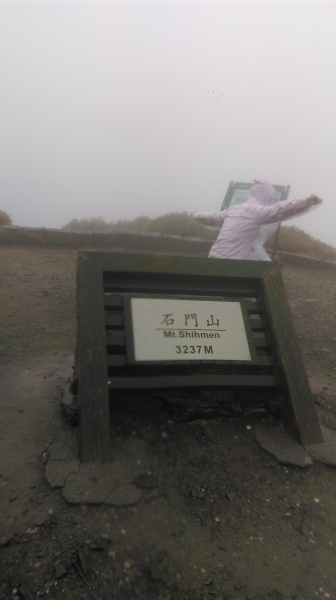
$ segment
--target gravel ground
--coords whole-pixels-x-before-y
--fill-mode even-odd
[[[143,449],[151,468],[132,482],[141,492],[141,499],[131,506],[68,504],[58,488],[51,488],[45,479],[44,470],[51,442],[68,429],[60,414],[59,397],[72,372],[75,337],[75,269],[76,251],[66,248],[2,246],[0,250],[1,273],[0,286],[1,309],[0,354],[1,395],[0,400],[0,599],[64,598],[73,600],[126,599],[156,600],[244,599],[248,600],[336,598],[336,519],[336,471],[319,464],[303,469],[282,465],[258,446],[253,429],[263,419],[272,427],[272,419],[266,415],[201,418],[187,422],[178,420],[170,408],[145,398],[131,412],[119,407],[113,411],[113,432],[124,441],[136,439]],[[336,271],[285,267],[283,275],[320,421],[331,429],[336,430]]]

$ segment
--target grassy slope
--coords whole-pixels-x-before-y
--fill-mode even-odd
[[[218,234],[217,230],[210,230],[194,222],[187,212],[169,213],[154,219],[147,217],[139,217],[131,221],[124,220],[116,222],[108,223],[101,217],[81,220],[74,219],[64,226],[63,229],[75,231],[78,230],[87,230],[101,232],[134,231],[163,233],[175,235],[179,235],[183,237],[196,237],[208,240],[215,240]],[[336,248],[323,242],[311,236],[305,232],[294,226],[282,226],[280,232],[278,250],[281,251],[300,254],[319,259],[336,262]],[[268,245],[272,246],[273,238],[270,238]]]

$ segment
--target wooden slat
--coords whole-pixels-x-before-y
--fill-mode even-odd
[[[123,326],[124,324],[124,317],[122,313],[118,314],[111,314],[105,313],[105,324],[111,326]]]
[[[107,355],[107,366],[117,367],[120,366],[125,366],[127,363],[126,356],[124,355]]]
[[[201,287],[203,295],[220,295],[224,297],[243,298],[257,297],[258,290],[254,288],[239,288],[233,287],[229,288],[219,284],[217,285],[212,282],[204,281],[206,282],[196,284],[192,281],[188,282],[187,278],[182,282],[176,282],[170,281],[167,277],[167,280],[159,281],[155,282],[155,293],[187,295]],[[145,278],[141,281],[126,281],[121,282],[117,280],[113,282],[104,285],[104,292],[112,292],[136,293],[149,293],[153,292],[153,283]]]
[[[271,375],[203,375],[179,376],[174,375],[170,376],[138,377],[108,377],[108,387],[111,389],[148,389],[165,388],[188,387],[238,387],[247,386],[270,387],[276,386],[280,383],[276,377]]]
[[[256,348],[271,348],[272,346],[271,342],[268,338],[264,338],[260,337],[261,338],[256,337],[253,337],[253,342]]]
[[[248,299],[244,301],[245,306],[247,307],[248,313],[250,315],[260,315],[260,312],[264,310],[264,305],[262,302],[258,301],[253,301]]]
[[[125,331],[123,330],[115,331],[111,331],[107,330],[105,335],[106,343],[107,345],[118,346],[123,346],[126,344],[126,340]]]
[[[265,261],[233,260],[222,260],[150,253],[146,254],[134,253],[118,253],[91,251],[85,251],[85,258],[103,272],[113,271],[117,275],[121,273],[137,274],[141,273],[145,274],[150,273],[154,276],[164,273],[184,277],[184,278],[197,277],[203,281],[215,277],[219,279],[228,278],[235,280],[242,278],[250,281],[255,280],[260,282],[269,269],[269,263]]]
[[[122,307],[122,299],[120,295],[114,294],[107,294],[109,295],[104,294],[104,305],[107,307]]]
[[[257,354],[258,367],[259,366],[275,366],[275,364],[276,364],[274,360],[271,356],[263,355],[259,355]]]
[[[127,360],[125,355],[115,355],[107,354],[107,366],[111,366],[115,367],[120,366],[127,366]],[[273,358],[265,355],[261,356],[256,355],[258,362],[256,366],[274,366],[275,363]],[[162,361],[160,364],[169,366],[170,365],[176,365],[178,361],[166,361],[163,363]],[[194,368],[195,366],[195,361],[190,362]],[[205,365],[200,361],[196,364],[200,364]]]
[[[259,319],[250,319],[250,324],[252,331],[262,330],[267,329],[268,325],[267,321],[263,319],[257,318]]]

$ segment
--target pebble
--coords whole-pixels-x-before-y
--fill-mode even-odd
[[[307,526],[303,523],[300,528],[300,532],[307,537],[309,537],[310,536],[310,532]]]
[[[11,502],[15,501],[17,498],[17,493],[14,493],[10,496],[9,501]]]
[[[10,534],[6,535],[4,535],[0,537],[0,547],[3,547],[8,545],[13,538],[14,537]]]
[[[55,566],[55,577],[56,579],[60,579],[61,578],[67,574],[67,570],[65,567],[62,563],[56,563]]]
[[[91,550],[100,551],[104,551],[105,549],[104,547],[96,543],[91,543],[90,542],[89,547]]]

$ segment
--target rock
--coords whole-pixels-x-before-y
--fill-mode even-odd
[[[300,528],[300,532],[307,537],[309,537],[310,536],[310,532],[307,526],[303,523]]]
[[[16,500],[18,495],[16,494],[18,493],[14,493],[10,496],[9,501],[12,502]]]
[[[321,429],[324,441],[323,443],[319,444],[311,444],[306,447],[307,450],[312,457],[317,462],[323,463],[331,467],[336,467],[336,432],[328,429],[321,425]]]
[[[129,506],[133,505],[140,500],[142,496],[142,492],[131,484],[126,484],[121,486],[116,487],[111,493],[105,500],[105,504],[108,504],[116,506]]]
[[[204,434],[208,442],[213,443],[214,443],[215,439],[213,433],[209,427],[205,427],[204,430]]]
[[[299,549],[303,552],[307,552],[308,550],[308,546],[306,544],[302,543],[301,543],[299,544],[298,545]]]
[[[12,534],[8,534],[6,535],[2,535],[0,538],[0,547],[2,547],[6,546],[10,543],[13,538],[13,536]]]
[[[89,547],[91,550],[100,551],[104,551],[105,549],[104,547],[99,544],[95,543],[91,543],[90,542]]]
[[[285,432],[278,426],[273,426],[265,424],[259,424],[254,427],[257,440],[262,448],[273,455],[280,463],[292,465],[305,468],[313,464],[314,461],[307,451],[297,442],[295,441]]]
[[[228,492],[227,491],[226,496],[230,502],[231,504],[233,501],[235,496],[235,492]]]
[[[78,397],[71,393],[67,385],[64,389],[60,400],[60,404],[63,415],[71,426],[76,426],[78,422],[78,410],[79,408]]]
[[[59,579],[63,577],[67,574],[67,570],[63,564],[61,563],[56,563],[55,566],[55,570],[54,574],[56,579]]]

